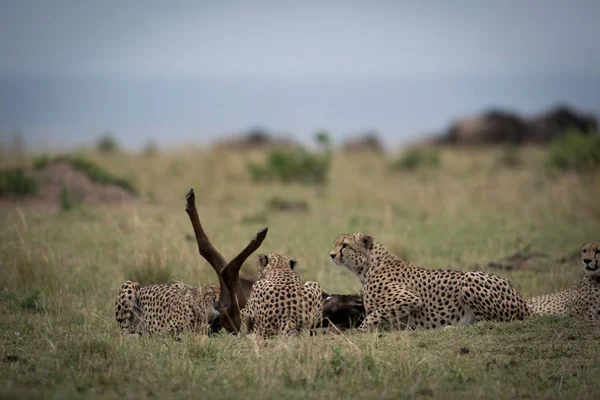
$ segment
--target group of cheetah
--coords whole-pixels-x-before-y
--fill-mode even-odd
[[[506,321],[522,320],[535,315],[551,314],[572,316],[593,323],[600,322],[600,242],[590,242],[583,245],[580,252],[584,277],[575,287],[558,293],[524,299],[507,279],[479,271],[462,272],[453,270],[427,269],[403,261],[367,234],[354,233],[339,235],[334,242],[335,247],[329,256],[334,264],[345,267],[356,275],[362,284],[361,294],[366,315],[357,330],[365,332],[386,326],[398,329],[427,329],[456,325],[466,325],[481,321]],[[252,333],[264,338],[279,334],[294,335],[317,328],[322,321],[324,305],[328,300],[317,282],[302,282],[295,269],[297,261],[284,255],[270,253],[258,255],[259,275],[251,290],[247,303],[241,311],[241,335]],[[127,281],[121,288],[116,301],[115,312],[122,334],[141,334],[172,333],[184,331],[201,332],[219,315],[216,306],[220,293],[219,285],[204,285],[197,288],[188,288],[180,284],[166,284],[141,287],[137,282]]]

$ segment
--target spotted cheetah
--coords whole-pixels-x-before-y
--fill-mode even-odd
[[[128,280],[122,286],[116,299],[115,308],[115,315],[123,335],[171,334],[176,335],[184,331],[203,332],[209,323],[219,316],[219,312],[215,308],[220,292],[220,286],[212,284],[208,284],[197,287],[189,288],[179,283],[173,284],[162,284],[140,287],[139,283]]]
[[[600,322],[600,241],[585,243],[580,250],[580,258],[584,276],[580,282],[575,286],[569,289],[556,293],[530,298],[527,301],[536,315],[559,315],[572,316],[583,320],[587,322]]]
[[[357,330],[362,331],[369,331],[379,326],[380,322],[387,322],[398,328],[423,328],[427,329],[452,325],[464,325],[484,320],[501,321],[522,320],[529,316],[530,312],[526,302],[508,280],[482,272],[463,272],[451,270],[428,270],[403,261],[389,251],[369,235],[360,233],[338,235],[334,243],[335,247],[329,256],[335,264],[344,266],[357,275],[363,286],[363,298],[367,316]]]
[[[258,255],[258,278],[253,286],[247,303],[242,313],[241,335],[253,332],[264,339],[281,333],[288,336],[295,336],[305,329],[309,330],[321,323],[323,308],[323,297],[320,285],[315,282],[308,282],[302,283],[295,269],[297,261],[280,254],[271,253]]]

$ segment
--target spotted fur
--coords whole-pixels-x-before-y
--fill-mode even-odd
[[[404,262],[367,234],[355,233],[340,235],[334,242],[335,248],[329,255],[335,264],[344,266],[357,275],[363,285],[363,298],[367,316],[358,329],[363,332],[374,329],[384,322],[390,323],[397,328],[423,328],[427,329],[453,325],[464,325],[484,320],[495,321],[523,320],[531,314],[525,301],[508,280],[483,272],[465,272],[450,270],[426,269]]]
[[[585,243],[580,250],[580,257],[581,265],[584,275],[580,282],[572,288],[556,293],[534,297],[527,300],[535,315],[559,315],[572,316],[578,318],[587,322],[600,323],[600,241],[591,242]]]
[[[317,282],[308,282],[302,283],[299,276],[295,271],[296,261],[280,254],[270,253],[258,255],[259,276],[252,288],[249,298],[245,307],[242,311],[242,320],[241,333],[246,334],[252,332],[261,337],[266,338],[281,334],[291,336],[299,334],[303,330],[310,329],[317,326],[321,322],[323,310],[322,290]]]
[[[144,335],[149,334],[177,334],[183,332],[203,332],[211,321],[218,317],[219,313],[215,308],[220,292],[219,286],[210,284],[189,288],[181,284],[163,284],[140,287],[139,283],[128,280],[122,286],[116,299],[115,308],[115,316],[123,335],[130,334]]]

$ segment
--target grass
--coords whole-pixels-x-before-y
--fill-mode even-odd
[[[113,301],[123,281],[134,277],[148,283],[173,279],[191,285],[217,281],[211,269],[199,256],[194,242],[184,239],[192,230],[182,205],[188,188],[195,188],[200,219],[214,244],[228,259],[235,255],[264,223],[261,219],[240,222],[275,197],[307,202],[308,212],[268,214],[269,234],[260,251],[285,253],[299,260],[298,271],[305,280],[316,280],[330,293],[356,293],[361,286],[350,273],[328,262],[328,254],[338,233],[363,230],[423,267],[469,269],[513,253],[523,242],[532,243],[532,250],[547,253],[550,259],[523,271],[487,271],[509,278],[526,297],[568,288],[581,278],[577,263],[556,261],[578,249],[584,241],[597,240],[600,226],[600,180],[570,172],[549,177],[539,168],[546,156],[539,148],[522,149],[520,169],[497,166],[502,150],[463,151],[456,149],[440,150],[444,165],[433,173],[417,169],[401,174],[387,174],[388,161],[380,157],[333,155],[328,186],[322,191],[301,183],[251,182],[245,164],[265,158],[262,152],[243,154],[191,148],[160,153],[153,157],[120,153],[86,152],[85,157],[112,172],[133,178],[144,198],[152,194],[152,205],[126,208],[73,208],[69,213],[49,213],[37,208],[1,208],[0,217],[0,396],[11,398],[111,398],[115,397],[322,398],[594,398],[600,389],[600,350],[598,333],[567,318],[541,318],[507,324],[488,323],[432,331],[294,338],[263,343],[224,335],[212,338],[185,336],[181,342],[156,339],[130,340],[120,338],[113,312]]]

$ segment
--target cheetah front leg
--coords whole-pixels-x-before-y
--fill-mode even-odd
[[[396,328],[399,325],[406,325],[409,315],[420,308],[423,305],[422,300],[411,291],[397,285],[392,285],[387,292],[383,294],[386,298],[385,303],[368,314],[359,327],[357,331],[364,332],[368,332],[374,330],[383,322],[392,322]]]

